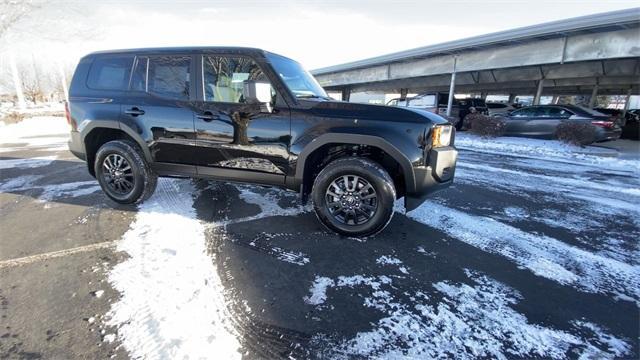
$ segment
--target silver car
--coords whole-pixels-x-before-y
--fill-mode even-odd
[[[555,137],[557,126],[563,122],[569,121],[582,122],[588,122],[596,127],[596,141],[614,140],[620,138],[621,133],[621,129],[610,116],[598,112],[593,110],[572,105],[545,105],[541,106],[532,106],[519,109],[511,112],[505,117],[506,123],[505,136],[519,136],[551,139]]]

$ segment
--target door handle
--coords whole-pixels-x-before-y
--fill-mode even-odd
[[[201,114],[197,115],[196,116],[196,117],[205,121],[208,122],[219,119],[219,117],[218,115],[214,115],[213,113],[209,111],[206,111]]]
[[[130,109],[124,111],[125,113],[135,117],[136,116],[145,114],[145,111],[136,107],[134,107]]]

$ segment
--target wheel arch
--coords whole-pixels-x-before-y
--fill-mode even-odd
[[[295,186],[300,189],[304,200],[311,189],[304,185],[308,182],[305,176],[311,176],[310,170],[313,164],[313,155],[325,147],[334,145],[338,146],[343,145],[363,145],[378,149],[393,159],[401,168],[404,185],[404,189],[398,189],[401,193],[412,192],[415,188],[415,179],[410,160],[395,146],[388,141],[378,136],[357,134],[329,133],[320,136],[305,146],[298,156],[296,164],[295,177]],[[393,177],[395,174],[389,174]]]
[[[132,129],[116,121],[95,121],[82,128],[82,141],[86,157],[86,161],[88,169],[91,175],[95,176],[93,164],[95,160],[95,156],[99,148],[106,142],[114,140],[128,140],[136,144],[142,152],[147,162],[151,163],[152,159],[151,154],[144,140]]]

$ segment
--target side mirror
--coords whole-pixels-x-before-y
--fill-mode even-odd
[[[271,92],[272,88],[270,83],[266,82],[259,82],[252,80],[248,80],[243,82],[243,96],[246,102],[249,103],[259,104],[264,107],[267,112],[272,112],[271,104],[272,98]]]

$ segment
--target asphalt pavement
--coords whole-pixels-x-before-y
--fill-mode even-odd
[[[64,150],[63,134],[44,134],[45,142],[22,137],[0,146],[0,358],[173,358],[186,356],[260,358],[581,358],[638,358],[639,350],[640,257],[639,186],[637,169],[622,160],[547,159],[462,149],[454,186],[437,194],[420,208],[407,214],[400,207],[385,232],[367,239],[344,238],[327,231],[319,224],[309,206],[300,206],[294,193],[272,188],[185,179],[162,179],[154,196],[142,206],[120,206],[106,199],[86,170],[86,165]]]

